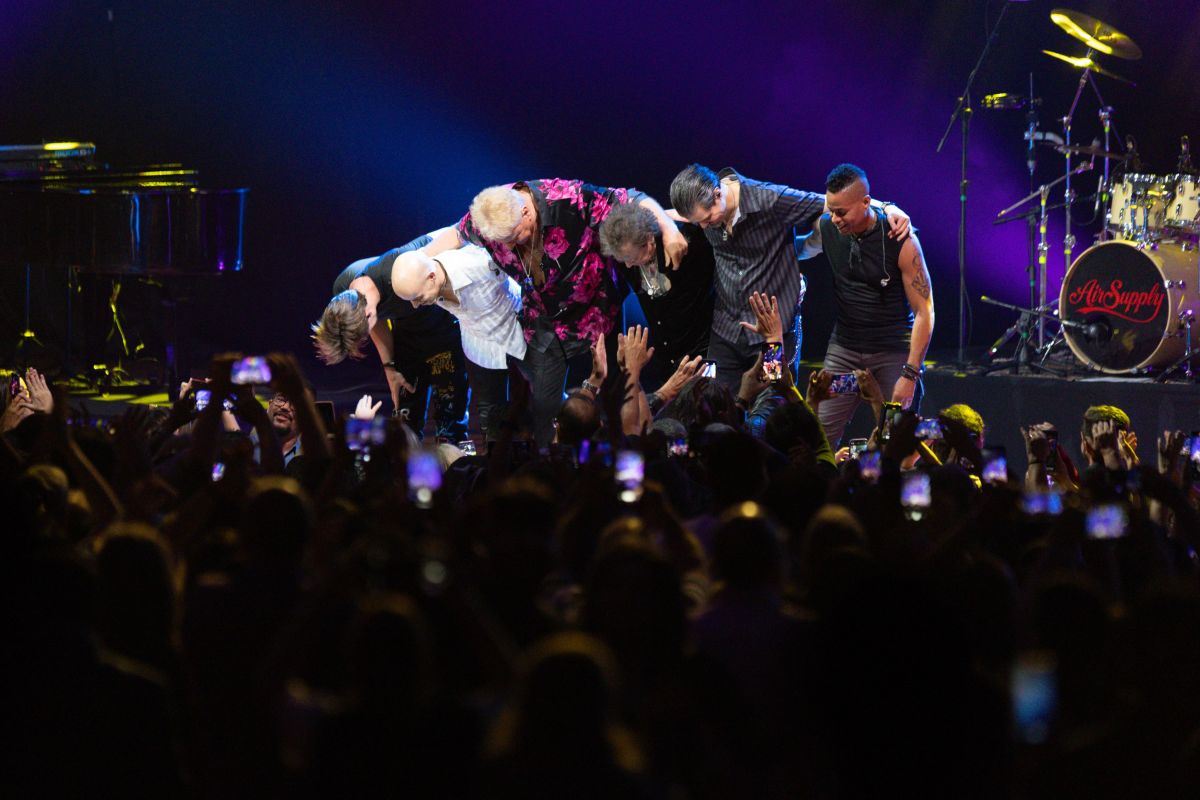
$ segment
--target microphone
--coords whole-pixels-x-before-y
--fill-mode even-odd
[[[1084,336],[1089,342],[1102,343],[1108,342],[1112,337],[1113,331],[1111,323],[1106,318],[1099,318],[1086,324],[1084,330]]]

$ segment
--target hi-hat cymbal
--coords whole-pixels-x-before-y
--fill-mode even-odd
[[[1069,9],[1059,8],[1052,10],[1051,20],[1068,34],[1099,53],[1129,60],[1139,60],[1142,56],[1139,46],[1124,34],[1103,22],[1083,13]]]
[[[1043,49],[1043,53],[1079,69],[1089,69],[1093,72],[1125,83],[1131,86],[1136,86],[1137,84],[1099,65],[1095,60],[1088,57],[1075,57]]]
[[[1067,146],[1061,145],[1054,148],[1061,153],[1068,153],[1098,158],[1106,158],[1110,160],[1123,161],[1130,159],[1129,155],[1104,150],[1099,144],[1094,144],[1090,145],[1071,145]]]

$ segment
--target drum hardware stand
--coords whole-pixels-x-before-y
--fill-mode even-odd
[[[1022,218],[1027,220],[1029,237],[1030,257],[1027,269],[1030,291],[1029,308],[1042,312],[1026,320],[1023,315],[987,352],[988,358],[993,358],[1001,347],[1014,335],[1021,334],[1021,341],[1014,357],[1017,365],[1030,363],[1025,351],[1029,344],[1032,332],[1026,333],[1023,328],[1036,322],[1036,352],[1046,351],[1042,356],[1043,362],[1048,351],[1045,342],[1045,312],[1058,301],[1048,304],[1046,300],[1047,264],[1049,245],[1047,238],[1048,208],[1050,189],[1069,178],[1065,175],[1041,186],[1015,203],[999,212],[992,224],[996,225]],[[1020,214],[1012,213],[1037,197],[1038,205]],[[1093,168],[1092,162],[1082,162],[1073,171],[1076,175]],[[1025,309],[986,299],[986,302],[1026,313]],[[1037,241],[1035,246],[1035,225],[1037,232]]]
[[[1041,349],[1032,347],[1033,326],[1035,322],[1049,319],[1062,325],[1075,326],[1086,328],[1083,324],[1061,320],[1053,309],[1057,301],[1050,305],[1027,308],[997,300],[986,295],[979,298],[982,302],[1020,313],[1020,317],[993,346],[988,355],[993,354],[1014,335],[1019,335],[1020,341],[1011,363],[996,363],[985,368],[982,374],[987,374],[1011,367],[1012,374],[1019,374],[1022,366],[1035,373],[1053,375],[1061,378],[1063,374],[1044,365],[1049,349],[1035,362],[1030,357],[1030,351],[1037,353]]]
[[[1191,309],[1180,312],[1179,316],[1183,326],[1182,334],[1185,338],[1186,346],[1184,355],[1170,365],[1159,375],[1153,380],[1157,383],[1165,383],[1170,374],[1182,366],[1184,371],[1183,376],[1190,381],[1194,377],[1191,363],[1192,357],[1200,353],[1200,348],[1193,348],[1191,332],[1194,319],[1194,313]]]
[[[31,275],[32,265],[27,262],[25,266],[24,326],[22,332],[16,344],[16,350],[18,354],[26,347],[31,345],[41,348],[43,345],[31,327],[31,308],[32,302]]]
[[[962,145],[961,151],[960,212],[958,239],[959,292],[959,322],[957,356],[957,364],[963,364],[966,341],[966,252],[968,181],[968,151],[970,118],[973,112],[971,105],[971,91],[977,75],[985,60],[996,38],[1000,26],[1013,0],[1006,0],[986,39],[984,47],[969,75],[965,86],[951,115],[946,128],[936,148],[935,153],[941,152],[956,121],[961,121]]]

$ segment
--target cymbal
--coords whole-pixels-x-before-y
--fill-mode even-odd
[[[1079,69],[1088,69],[1095,73],[1123,82],[1131,86],[1136,86],[1137,84],[1099,65],[1095,60],[1088,57],[1075,57],[1043,49],[1043,53]]]
[[[1051,20],[1069,35],[1085,44],[1090,48],[1100,53],[1128,60],[1139,60],[1142,56],[1139,46],[1124,34],[1103,22],[1080,12],[1069,9],[1057,8],[1052,10]]]
[[[1095,144],[1090,145],[1080,145],[1058,146],[1054,149],[1061,153],[1068,153],[1098,158],[1106,158],[1110,160],[1123,161],[1130,159],[1129,155],[1104,150],[1101,145]]]

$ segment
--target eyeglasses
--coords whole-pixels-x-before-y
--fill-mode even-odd
[[[849,265],[856,268],[861,266],[862,262],[862,256],[860,243],[858,237],[852,236],[850,238]]]

